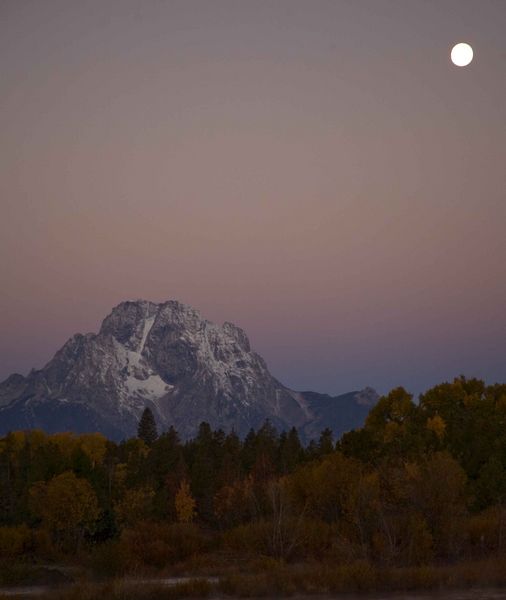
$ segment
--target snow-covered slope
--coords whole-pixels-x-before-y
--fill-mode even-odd
[[[74,335],[42,370],[31,372],[26,378],[15,374],[0,384],[0,434],[13,429],[40,428],[50,431],[70,430],[79,431],[98,431],[117,439],[134,435],[141,411],[147,406],[151,408],[162,430],[173,424],[184,438],[193,435],[202,421],[208,421],[214,429],[218,427],[244,434],[252,427],[257,428],[267,418],[280,428],[295,426],[313,435],[312,423],[320,425],[319,413],[305,395],[295,392],[280,384],[269,372],[263,359],[251,350],[247,336],[242,329],[230,323],[219,326],[204,319],[192,308],[175,301],[158,304],[146,301],[121,302],[103,322],[98,334]]]

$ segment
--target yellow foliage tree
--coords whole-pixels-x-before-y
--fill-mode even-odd
[[[462,468],[452,456],[444,452],[438,452],[428,456],[416,466],[408,466],[405,470],[405,497],[411,506],[416,506],[425,521],[434,540],[434,549],[442,554],[451,555],[457,552],[465,535],[464,524],[467,513],[466,485],[468,480]]]
[[[195,516],[195,512],[196,502],[191,493],[189,483],[185,480],[183,480],[180,485],[175,497],[175,505],[177,520],[182,523],[188,523],[192,522]]]
[[[254,504],[253,489],[253,478],[250,476],[244,479],[236,481],[228,485],[223,486],[215,495],[213,504],[215,514],[222,524],[228,525],[241,523],[252,511],[252,505]]]
[[[107,439],[100,434],[96,433],[94,434],[84,434],[79,437],[79,443],[82,450],[89,458],[93,467],[102,463],[106,453],[107,445]]]
[[[53,478],[49,483],[37,482],[31,487],[29,492],[31,509],[34,514],[42,519],[43,523],[52,534],[57,542],[68,542],[72,540],[79,544],[85,532],[91,530],[99,515],[99,508],[96,495],[88,480],[77,478],[73,472],[67,471]]]
[[[140,519],[143,519],[148,517],[152,507],[152,502],[154,495],[154,491],[150,488],[146,486],[139,488],[126,490],[121,499],[115,506],[115,511],[119,522],[123,525],[132,525]]]
[[[70,458],[77,445],[77,438],[73,433],[69,432],[55,433],[48,437],[48,441],[52,444],[57,447],[60,453],[67,458],[71,459]]]
[[[427,423],[426,425],[427,429],[435,433],[440,440],[444,437],[446,429],[446,423],[440,415],[437,414],[433,417],[427,419]]]

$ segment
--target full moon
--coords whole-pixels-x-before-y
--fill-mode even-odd
[[[473,58],[473,49],[469,44],[465,43],[458,43],[452,48],[451,53],[451,59],[453,63],[457,66],[462,67],[466,66],[472,62]]]

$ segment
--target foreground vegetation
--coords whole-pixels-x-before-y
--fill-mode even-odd
[[[338,566],[327,564],[288,565],[276,562],[268,564],[251,563],[252,573],[239,572],[223,576],[219,581],[210,581],[204,578],[196,578],[170,586],[150,581],[137,581],[125,579],[112,579],[102,582],[81,581],[77,584],[53,589],[39,597],[54,600],[171,600],[187,598],[226,597],[257,598],[289,597],[293,595],[315,596],[345,593],[390,592],[430,590],[460,590],[471,587],[496,588],[506,585],[506,560],[488,560],[455,565],[396,568],[374,566],[364,561]]]
[[[295,429],[279,435],[269,423],[242,440],[202,424],[196,438],[183,444],[173,429],[158,437],[145,417],[138,437],[116,445],[99,435],[45,434],[39,431],[10,433],[0,440],[0,586],[31,582],[57,583],[91,577],[104,583],[84,584],[58,592],[61,598],[103,598],[204,596],[216,592],[238,596],[289,595],[296,592],[317,593],[506,584],[506,385],[486,386],[482,381],[461,378],[428,391],[416,405],[406,391],[399,387],[379,401],[361,430],[348,433],[334,446],[331,431],[323,431],[319,441],[303,448]],[[120,578],[169,576],[188,575],[205,578],[160,591],[149,586],[134,590]],[[72,568],[62,572],[47,567],[60,562]],[[220,582],[206,581],[208,576],[220,576]]]

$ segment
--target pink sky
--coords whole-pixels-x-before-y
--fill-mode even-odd
[[[276,377],[293,388],[338,393],[371,385],[382,391],[401,384],[416,392],[459,374],[506,382],[506,68],[506,4],[492,0],[445,0],[441,2],[393,0],[165,1],[160,0],[32,1],[3,0],[0,4],[0,199],[0,377],[42,366],[73,332],[95,331],[112,306],[125,299],[179,300],[192,305],[213,321],[231,320],[244,328]],[[475,47],[475,61],[464,70],[450,65],[449,49],[463,39]]]

